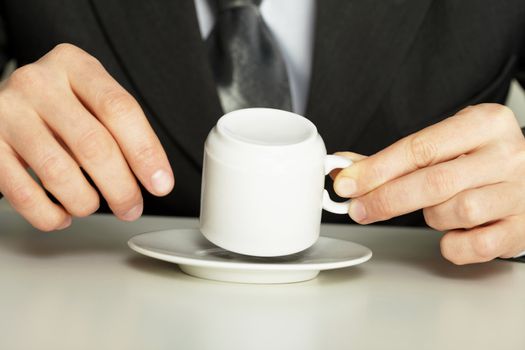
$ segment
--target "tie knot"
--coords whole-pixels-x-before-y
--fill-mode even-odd
[[[262,0],[215,0],[216,5],[218,10],[220,11],[227,10],[238,7],[257,6],[257,8],[260,4]]]

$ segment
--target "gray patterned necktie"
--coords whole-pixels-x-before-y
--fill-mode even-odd
[[[291,96],[286,66],[276,41],[265,24],[260,14],[259,9],[260,0],[214,0],[217,17],[216,24],[207,41],[211,63],[221,103],[224,111],[229,112],[236,109],[252,107],[269,107],[287,110],[291,110]]]

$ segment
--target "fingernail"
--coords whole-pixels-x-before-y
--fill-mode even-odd
[[[163,170],[158,170],[152,175],[151,180],[153,188],[157,194],[162,195],[166,194],[170,192],[173,186],[173,179],[172,177],[167,171]]]
[[[57,230],[61,230],[65,229],[71,225],[72,221],[72,219],[70,215],[64,222],[65,223],[61,223],[63,224],[59,226],[58,225]]]
[[[360,222],[364,221],[367,217],[367,215],[366,210],[363,204],[358,200],[352,200],[350,206],[350,210],[349,210],[351,218],[356,222]]]
[[[143,205],[142,203],[135,206],[123,215],[121,217],[123,220],[128,221],[132,221],[137,219],[141,216],[143,209]]]
[[[349,177],[345,177],[343,176],[337,180],[335,184],[335,188],[334,188],[337,194],[342,197],[349,197],[353,195],[356,191],[357,189],[357,185],[355,180]]]

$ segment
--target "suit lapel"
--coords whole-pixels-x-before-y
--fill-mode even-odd
[[[316,124],[330,152],[350,146],[356,141],[395,77],[396,69],[402,62],[423,20],[432,0],[318,0],[317,7],[313,64],[309,98],[306,115]],[[132,0],[91,0],[109,40],[142,101],[171,138],[197,167],[201,167],[203,144],[208,132],[222,113],[204,44],[201,40],[193,0],[152,1]]]
[[[329,152],[339,150],[343,147],[350,147],[359,137],[368,120],[374,113],[382,97],[387,91],[396,74],[396,69],[402,62],[414,39],[432,0],[319,0],[317,4],[317,14],[310,96],[306,114],[318,127],[320,133],[324,136]]]
[[[202,152],[204,141],[208,133],[222,113],[204,44],[201,39],[193,1],[189,0],[154,1],[132,0],[91,0],[97,14],[110,42],[135,88],[141,100],[151,112],[150,117],[155,118],[173,140],[198,168],[202,165]]]

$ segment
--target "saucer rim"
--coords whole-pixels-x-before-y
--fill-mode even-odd
[[[360,264],[370,260],[373,254],[369,248],[360,244],[342,239],[334,238],[321,235],[318,239],[343,242],[355,246],[356,248],[363,249],[363,255],[357,258],[335,262],[300,263],[274,264],[254,263],[250,262],[224,261],[209,260],[205,257],[195,258],[184,257],[156,251],[144,248],[136,244],[133,240],[140,236],[177,231],[194,231],[201,234],[199,228],[184,228],[180,229],[169,229],[146,232],[135,235],[130,238],[127,243],[130,248],[140,254],[160,260],[182,265],[186,265],[203,267],[229,269],[259,271],[267,271],[271,270],[278,271],[320,270],[318,271],[344,268]]]

